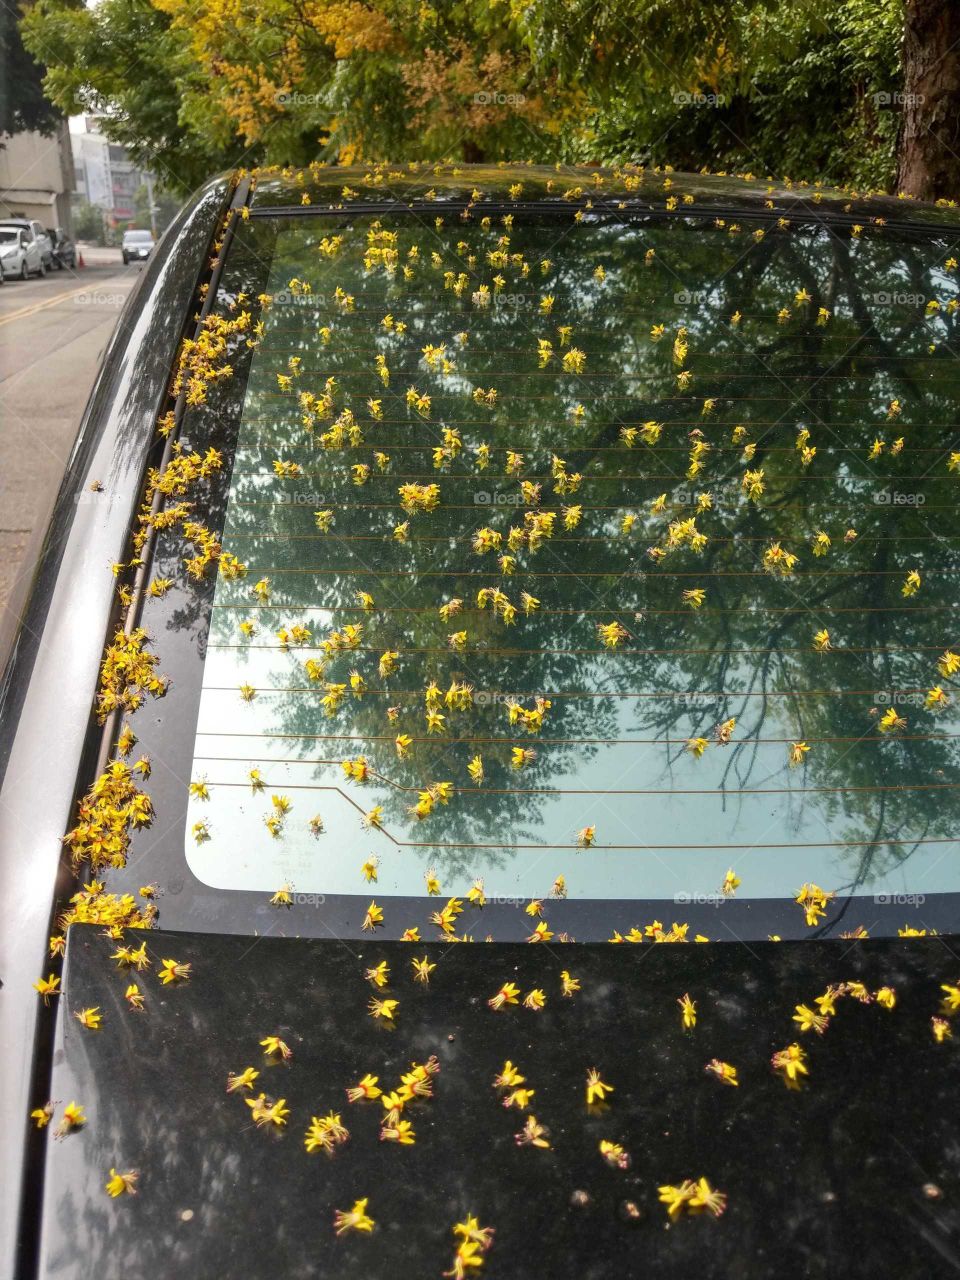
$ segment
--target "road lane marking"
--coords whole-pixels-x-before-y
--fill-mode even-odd
[[[58,294],[43,301],[35,303],[0,317],[0,327],[17,319],[24,318],[74,297],[84,294],[98,292],[97,287],[85,286],[78,289]],[[109,277],[113,279],[118,277]]]

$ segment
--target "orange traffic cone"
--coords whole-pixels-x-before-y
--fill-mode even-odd
[[[86,264],[83,257],[82,250],[78,250],[77,259],[77,269],[84,268]]]

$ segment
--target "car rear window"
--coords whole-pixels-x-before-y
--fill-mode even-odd
[[[203,630],[181,797],[192,781],[181,845],[191,874],[212,890],[268,896],[285,884],[300,898],[425,899],[429,890],[520,908],[551,896],[583,906],[575,936],[605,937],[645,921],[725,937],[737,903],[737,936],[770,930],[743,917],[744,904],[777,903],[801,933],[822,926],[883,932],[920,921],[924,902],[960,888],[955,839],[957,723],[952,650],[957,640],[955,266],[943,241],[895,239],[878,227],[797,229],[761,223],[440,215],[258,218],[242,228],[223,281],[222,307],[249,305],[261,325],[242,382],[223,402],[188,411],[185,438],[198,450],[226,431],[220,574],[200,608],[167,624]]]

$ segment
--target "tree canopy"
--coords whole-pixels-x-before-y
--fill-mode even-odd
[[[665,162],[688,168],[737,168],[874,187],[889,186],[894,177],[904,75],[900,63],[903,17],[899,0],[847,0],[833,7],[763,0],[666,6],[658,0],[548,0],[533,6],[513,0],[461,0],[441,6],[407,0],[107,0],[92,8],[76,7],[73,0],[37,0],[22,20],[26,47],[47,66],[46,91],[63,112],[104,112],[111,135],[160,172],[169,186],[186,190],[211,171],[234,162],[300,164],[312,160],[515,159]]]

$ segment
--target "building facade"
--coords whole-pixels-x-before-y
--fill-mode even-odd
[[[70,198],[73,185],[73,167],[68,126],[65,119],[56,133],[48,137],[32,131],[0,137],[0,217],[24,217],[38,220],[46,227],[71,228]]]
[[[143,173],[130,158],[125,148],[108,140],[99,130],[99,121],[94,117],[86,116],[80,121],[74,121],[71,135],[75,187],[78,198],[103,209],[111,226],[133,220],[136,216],[135,201],[136,192],[145,181]]]

